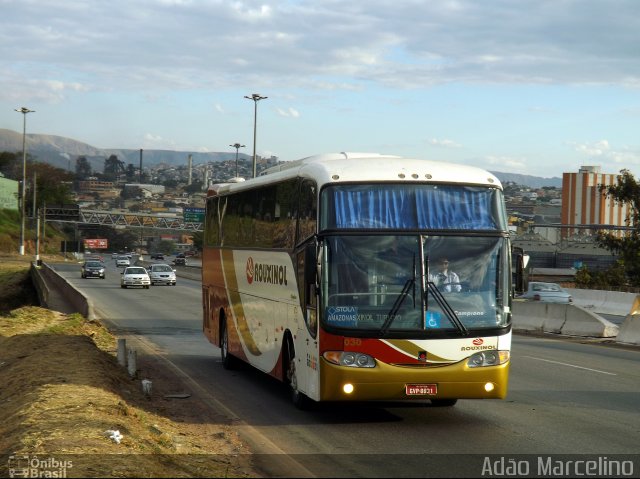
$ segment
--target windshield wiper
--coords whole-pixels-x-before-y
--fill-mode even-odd
[[[413,258],[413,277],[408,279],[405,283],[402,290],[397,297],[392,307],[387,316],[387,317],[380,330],[380,334],[382,335],[386,334],[391,325],[395,319],[398,312],[403,302],[408,295],[410,289],[413,288],[413,306],[415,309],[416,303],[416,293],[415,289],[416,279],[416,256],[414,253]]]
[[[427,286],[428,292],[431,292],[435,299],[438,304],[445,313],[450,320],[459,331],[462,335],[466,336],[469,334],[468,330],[461,321],[453,309],[444,297],[441,292],[437,287],[434,282],[428,280]]]
[[[406,282],[402,290],[397,297],[385,321],[380,330],[380,334],[382,335],[386,334],[389,328],[395,319],[398,312],[403,302],[409,294],[409,290],[412,288],[415,283],[415,279],[410,277]]]

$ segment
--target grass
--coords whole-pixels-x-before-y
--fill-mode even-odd
[[[88,320],[78,314],[67,315],[31,304],[0,312],[0,453],[4,456],[50,458],[72,461],[73,469],[65,472],[72,477],[259,477],[250,464],[251,456],[226,418],[221,417],[196,398],[168,399],[164,396],[182,385],[153,357],[138,357],[138,366],[142,376],[153,380],[153,393],[150,398],[143,394],[139,379],[131,378],[116,360],[116,340],[100,322]],[[0,255],[0,303],[17,305],[24,297],[33,298],[33,292],[27,274],[31,263],[23,257]],[[117,444],[106,432],[117,430],[124,436]],[[0,463],[0,477],[9,477],[9,465]],[[39,470],[40,475],[53,471]]]

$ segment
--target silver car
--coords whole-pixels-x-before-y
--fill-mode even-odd
[[[519,298],[543,302],[571,304],[573,302],[572,297],[569,293],[556,283],[542,282],[530,282],[528,286],[528,290]]]
[[[127,288],[130,286],[139,286],[144,288],[149,289],[151,282],[149,275],[146,269],[142,267],[135,267],[127,267],[123,270],[121,280],[121,288]]]
[[[116,259],[116,266],[119,267],[126,267],[130,266],[130,260],[127,256],[123,255],[122,256],[118,256]]]
[[[175,286],[176,284],[176,272],[170,265],[166,264],[154,264],[148,270],[152,285],[159,284],[165,284]]]

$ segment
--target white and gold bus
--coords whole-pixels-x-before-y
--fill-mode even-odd
[[[224,368],[231,368],[241,360],[286,383],[296,406],[303,407],[310,401],[430,400],[433,405],[452,406],[460,398],[506,398],[511,344],[512,258],[502,186],[494,175],[482,169],[455,164],[366,153],[339,153],[314,156],[278,165],[252,180],[212,185],[207,198],[202,262],[203,330],[209,341],[220,348]],[[439,276],[437,263],[448,259],[449,273]]]

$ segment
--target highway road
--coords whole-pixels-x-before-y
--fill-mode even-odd
[[[640,476],[640,348],[623,347],[585,340],[514,335],[509,393],[506,400],[461,400],[454,408],[434,408],[426,402],[412,403],[322,404],[308,412],[294,409],[283,387],[277,382],[248,367],[231,372],[223,369],[219,359],[219,350],[207,342],[201,331],[201,291],[200,282],[179,278],[177,287],[153,286],[148,290],[119,288],[119,271],[108,261],[107,279],[80,279],[80,264],[55,265],[56,269],[94,302],[95,310],[118,335],[137,338],[151,347],[190,381],[194,394],[203,397],[237,423],[258,453],[256,460],[266,476],[291,477],[478,477],[496,472],[500,465],[516,464],[538,475],[545,475],[537,468],[558,460],[555,477],[566,477],[580,474],[562,461],[579,459],[599,462],[603,468],[620,463],[633,468],[634,477]]]

